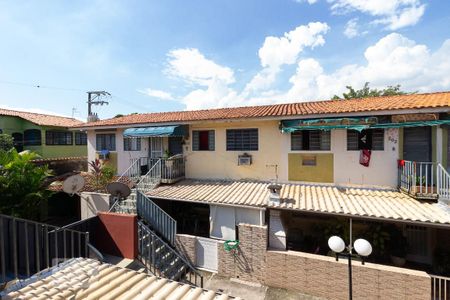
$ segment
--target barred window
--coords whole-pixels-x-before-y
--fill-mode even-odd
[[[58,131],[46,131],[46,145],[71,145],[73,144],[72,137],[72,132]]]
[[[258,129],[226,129],[226,151],[258,151]]]
[[[291,133],[291,150],[294,151],[300,150],[313,151],[323,151],[330,150],[330,131],[312,130],[304,130]]]
[[[347,130],[347,151],[353,151],[362,150],[364,149],[378,151],[384,151],[384,129],[368,129],[363,131],[359,132],[355,130]]]
[[[23,141],[25,146],[33,146],[40,145],[42,144],[41,131],[42,130],[36,129],[29,129],[24,131],[24,141]]]
[[[214,151],[215,149],[215,131],[213,130],[195,130],[191,133],[193,133],[192,142],[192,150],[195,151]]]
[[[141,138],[135,138],[125,137],[124,140],[124,151],[140,151],[141,149]]]
[[[87,145],[87,134],[84,132],[75,132],[75,145]]]
[[[115,134],[97,134],[96,137],[96,150],[99,151],[104,150],[115,151],[116,149]]]

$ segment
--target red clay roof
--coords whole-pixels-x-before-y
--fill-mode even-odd
[[[127,115],[122,117],[102,120],[73,127],[115,126],[124,125],[155,123],[178,122],[248,118],[279,117],[295,116],[337,114],[380,111],[391,110],[399,110],[429,108],[450,108],[450,92],[438,92],[433,93],[380,97],[345,100],[334,100],[296,103],[241,107],[213,109],[206,110],[151,113]]]
[[[19,117],[33,123],[37,125],[46,126],[64,127],[68,127],[81,126],[83,122],[73,118],[51,115],[43,114],[27,112],[4,109],[0,109],[0,116],[8,116]]]

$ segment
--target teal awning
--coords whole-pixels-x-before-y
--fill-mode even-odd
[[[320,119],[298,120],[287,120],[281,122],[281,129],[283,133],[287,133],[300,130],[321,130],[344,129],[352,129],[360,131],[369,128],[372,124],[376,124],[378,121],[376,117],[370,117],[368,118],[332,118]]]
[[[396,123],[377,123],[375,118],[347,118],[333,119],[328,119],[298,120],[287,120],[281,122],[281,132],[286,133],[302,130],[321,130],[344,129],[351,129],[359,131],[366,129],[372,129],[412,127],[431,126],[450,125],[450,120],[441,120],[419,121]]]
[[[187,125],[177,125],[173,126],[164,126],[152,127],[130,128],[126,129],[123,134],[126,137],[153,137],[176,136],[182,136],[186,137],[188,134],[188,130]]]

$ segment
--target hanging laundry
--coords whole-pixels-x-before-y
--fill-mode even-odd
[[[364,166],[367,167],[369,166],[371,157],[371,150],[366,149],[362,149],[361,151],[360,149],[360,159],[359,163]]]

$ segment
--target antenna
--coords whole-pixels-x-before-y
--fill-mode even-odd
[[[77,193],[83,188],[85,184],[85,180],[84,179],[81,175],[77,174],[78,175],[73,175],[65,179],[63,183],[63,191],[68,194],[72,196]]]
[[[96,121],[98,120],[98,116],[94,113],[92,111],[92,106],[95,105],[100,105],[102,106],[106,104],[108,106],[109,102],[105,100],[102,100],[102,98],[107,97],[111,97],[111,93],[104,91],[89,91],[87,92],[88,96],[88,102],[87,100],[88,106],[88,122],[91,121]]]

